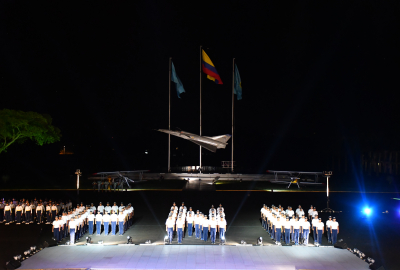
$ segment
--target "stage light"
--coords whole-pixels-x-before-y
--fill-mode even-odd
[[[257,245],[261,245],[262,247],[263,243],[262,236],[261,238],[260,236],[257,240]]]
[[[133,244],[133,240],[132,240],[131,236],[127,236],[127,244]]]
[[[36,246],[31,246],[30,249],[31,253],[35,254],[36,252]]]
[[[369,257],[368,257],[366,261],[370,264],[368,265],[371,265],[375,263],[375,260]]]
[[[68,241],[64,244],[66,245],[70,245],[70,241]]]
[[[247,243],[243,240],[241,240],[241,245],[246,245]]]
[[[316,248],[317,247],[320,247],[320,244],[319,243],[315,243]]]
[[[103,240],[99,240],[98,243],[98,244],[103,245]]]
[[[367,207],[363,209],[363,213],[368,216],[372,213],[372,209]]]
[[[151,244],[151,240],[147,240],[146,242],[145,240],[145,244]]]
[[[168,235],[167,234],[164,238],[164,244],[168,243],[169,241]]]
[[[86,243],[91,243],[91,237],[86,237]]]

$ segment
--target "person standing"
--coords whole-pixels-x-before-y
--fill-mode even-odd
[[[98,213],[102,215],[103,215],[104,211],[104,207],[100,201],[98,208],[97,206],[97,209]]]
[[[118,219],[118,217],[115,211],[112,211],[112,213],[110,217],[111,223],[111,232],[114,237],[116,234],[116,226]]]
[[[4,214],[6,222],[5,225],[9,225],[9,224],[11,221],[11,212],[12,212],[10,204],[7,202],[6,201],[6,206],[4,208]]]
[[[118,214],[116,213],[118,213],[118,209],[119,209],[116,202],[115,201],[111,209],[111,210],[115,212],[114,213]]]
[[[328,243],[332,243],[332,239],[331,234],[330,226],[332,222],[332,218],[333,217],[329,216],[327,222],[326,220],[326,225],[325,223],[326,227],[327,235]]]
[[[175,221],[172,217],[172,215],[169,215],[169,216],[166,222],[166,230],[168,234],[169,245],[170,244],[172,244],[173,237],[173,233],[175,230]]]
[[[56,216],[52,224],[52,231],[54,234],[54,238],[58,243],[59,241],[59,236],[60,228],[60,224],[58,220],[58,217]]]
[[[321,220],[321,218],[319,218],[317,224],[316,222],[317,236],[317,243],[320,245],[322,245],[322,236],[324,232],[324,224]]]
[[[181,216],[180,214],[176,222],[176,228],[177,232],[178,244],[182,244],[183,232],[183,228],[185,224],[185,222],[182,218],[182,214]]]
[[[276,222],[274,222],[275,232],[275,236],[276,242],[274,242],[278,245],[280,243],[281,239],[281,229],[282,225],[280,220],[280,216],[278,214]]]
[[[225,243],[225,237],[226,227],[227,223],[223,215],[220,215],[220,221],[219,219],[217,225],[217,229],[219,233],[220,241],[220,245],[226,244]]]
[[[50,224],[51,218],[51,208],[50,204],[47,204],[46,207],[46,224]]]
[[[214,216],[213,215],[210,221],[209,220],[209,224],[210,234],[211,244],[215,244],[216,236],[217,225],[217,221],[216,221]]]
[[[125,230],[124,229],[126,221],[126,214],[125,216],[124,211],[120,211],[118,217],[117,216],[119,228],[119,235],[123,235],[123,234]]]
[[[42,213],[44,213],[43,209],[44,211],[44,209],[41,203],[39,202],[37,207],[36,208],[37,224],[39,224],[43,223],[42,218]]]
[[[109,202],[107,202],[106,206],[104,208],[104,212],[106,212],[110,215],[112,210],[114,209],[109,205]]]
[[[89,235],[93,235],[93,231],[95,216],[91,210],[90,213],[87,218],[88,219],[89,231]]]
[[[4,214],[4,209],[5,205],[3,200],[0,200],[0,223],[3,223],[5,219]]]
[[[118,207],[118,211],[115,213],[117,214],[125,209],[125,205],[124,207],[123,202],[120,203],[122,204]]]
[[[57,207],[54,202],[53,205],[51,207],[51,217],[52,221],[54,221],[56,216],[57,216]]]
[[[25,207],[25,214],[26,220],[25,224],[29,224],[34,222],[31,220],[32,214],[32,209],[29,203],[30,202],[28,202]]]
[[[301,224],[302,234],[304,240],[303,245],[308,246],[309,238],[310,228],[310,224],[307,219],[307,217],[305,217],[305,221]]]
[[[98,185],[98,192],[100,192],[102,188],[102,181],[100,180],[97,181]]]
[[[331,224],[330,225],[331,235],[332,239],[332,243],[334,246],[337,241],[337,236],[339,233],[339,223],[337,222],[335,217],[333,217],[333,220]]]
[[[317,243],[317,238],[316,233],[317,235],[316,229],[316,225],[318,222],[318,215],[315,215],[313,220],[311,222],[313,232],[313,236],[314,244]]]
[[[294,220],[294,222],[292,224],[294,239],[293,238],[295,245],[299,245],[299,235],[301,227],[302,224],[300,222],[298,217],[297,216]]]
[[[75,244],[75,239],[76,225],[76,221],[75,221],[73,216],[72,215],[71,219],[68,224],[68,227],[70,235],[70,243],[71,245]]]
[[[308,211],[308,219],[311,220],[313,213],[314,210],[312,205],[311,205],[309,210]]]
[[[290,236],[292,231],[292,227],[289,219],[289,215],[288,217],[287,215],[286,220],[284,224],[285,234],[285,241],[286,245],[289,245],[290,243]]]
[[[17,204],[15,212],[16,214],[16,224],[19,225],[21,224],[21,219],[23,211],[23,209],[21,205],[20,204],[19,202],[18,205]]]
[[[99,211],[98,213],[95,217],[96,227],[96,232],[98,236],[101,235],[101,226],[103,222],[103,218],[102,220],[103,216],[102,216]]]
[[[112,181],[114,193],[116,191],[118,183],[118,181],[116,181],[113,177]]]
[[[200,239],[200,217],[199,210],[197,210],[196,216],[194,218],[193,223],[194,221],[195,235],[195,239]]]
[[[110,218],[110,214],[109,216],[107,212],[105,212],[104,216],[103,214],[103,219],[104,233],[107,237],[109,229]]]
[[[204,215],[204,218],[202,223],[203,233],[203,239],[206,243],[208,239],[209,226],[210,228],[209,224],[209,220],[208,220],[206,215]]]
[[[192,212],[194,211],[190,211],[188,212],[188,216],[186,222],[186,224],[189,238],[190,237],[192,237],[193,229],[193,225],[194,217],[192,216]]]

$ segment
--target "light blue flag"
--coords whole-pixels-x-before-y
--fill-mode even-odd
[[[238,95],[237,96],[237,100],[241,100],[242,98],[242,91],[241,80],[239,72],[237,67],[235,63],[235,70],[234,87],[234,94]]]
[[[171,61],[172,69],[171,80],[176,83],[176,87],[178,98],[180,98],[180,94],[185,92],[183,85],[181,81],[177,75],[175,69],[174,65]]]

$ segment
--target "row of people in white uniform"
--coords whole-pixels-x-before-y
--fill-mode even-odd
[[[58,241],[60,241],[64,238],[70,235],[70,243],[73,244],[77,241],[87,232],[92,236],[95,229],[98,236],[101,235],[103,228],[104,235],[108,235],[110,230],[112,235],[116,235],[117,225],[119,231],[119,235],[122,235],[132,224],[134,210],[130,203],[127,207],[123,206],[118,208],[118,210],[110,210],[110,214],[105,210],[99,210],[92,204],[86,207],[82,205],[68,212],[64,212],[62,216],[56,216],[55,220],[52,223],[52,230],[54,234],[54,238]]]
[[[264,204],[261,210],[261,218],[263,227],[270,235],[272,239],[274,239],[276,244],[280,244],[282,238],[286,244],[293,242],[298,246],[302,240],[303,245],[308,245],[309,239],[309,235],[312,229],[314,244],[317,245],[322,245],[322,237],[326,228],[327,234],[328,242],[334,244],[337,242],[337,236],[339,232],[339,223],[337,222],[335,217],[329,217],[325,225],[319,217],[315,207],[311,206],[307,213],[308,217],[305,214],[300,205],[295,211],[289,206],[285,211],[281,205],[277,207],[273,205],[269,207]]]
[[[0,223],[6,222],[4,223],[8,226],[11,223],[15,223],[18,225],[22,223],[29,224],[36,222],[39,224],[44,222],[45,216],[48,224],[55,220],[55,216],[63,213],[61,212],[67,211],[73,207],[71,201],[65,203],[61,202],[53,202],[45,200],[28,200],[22,199],[18,201],[14,199],[10,200],[4,200],[4,199],[0,201]]]
[[[170,212],[166,221],[166,230],[168,234],[168,241],[171,245],[174,236],[174,232],[176,232],[178,244],[182,244],[182,240],[185,234],[185,228],[187,229],[189,238],[193,236],[193,231],[194,229],[195,238],[207,242],[208,238],[208,235],[210,235],[211,244],[215,244],[217,233],[219,234],[220,244],[225,244],[225,235],[227,223],[225,217],[224,209],[221,204],[215,209],[213,205],[209,210],[209,218],[198,210],[194,213],[191,206],[188,212],[184,203],[178,208],[174,202],[172,207],[170,208]]]

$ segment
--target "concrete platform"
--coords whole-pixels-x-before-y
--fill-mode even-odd
[[[202,245],[142,246],[135,245],[129,246],[93,246],[60,246],[47,248],[23,262],[20,269],[73,268],[106,269],[257,269],[284,270],[307,269],[346,269],[350,270],[369,269],[368,264],[364,262],[346,250],[331,248],[289,247],[267,246],[206,246]]]

